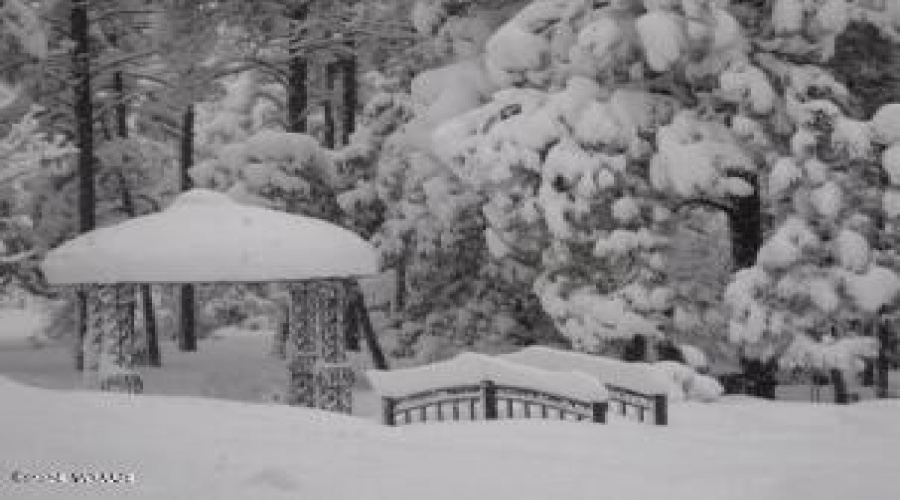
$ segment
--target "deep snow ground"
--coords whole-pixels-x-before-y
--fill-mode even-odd
[[[201,344],[198,354],[176,353],[167,342],[164,371],[146,370],[148,394],[136,397],[71,390],[80,387],[67,350],[54,346],[34,349],[26,331],[40,320],[26,315],[0,317],[0,499],[277,499],[494,500],[498,499],[749,500],[793,500],[894,499],[898,490],[896,453],[900,446],[900,402],[870,402],[844,407],[729,397],[716,404],[680,404],[672,407],[670,427],[660,428],[617,421],[605,426],[557,421],[506,421],[385,428],[374,422],[375,398],[361,385],[357,397],[359,419],[269,404],[254,404],[184,396],[190,394],[260,402],[271,401],[273,387],[280,387],[283,367],[268,355],[268,336],[230,330]],[[135,474],[133,483],[110,485],[11,481],[14,474],[101,472]]]
[[[681,405],[675,412],[673,426],[601,425],[552,421],[514,421],[491,423],[441,424],[386,429],[369,420],[280,406],[252,405],[209,399],[122,395],[35,389],[0,379],[0,399],[5,403],[0,418],[0,498],[19,499],[196,499],[475,499],[550,499],[785,500],[890,499],[897,493],[897,462],[893,459],[900,444],[900,406],[896,403],[865,403],[851,407],[815,406],[797,403],[765,403],[737,397],[714,405]],[[135,474],[134,483],[117,485],[83,484],[13,483],[9,478],[16,471],[31,473],[101,471]]]

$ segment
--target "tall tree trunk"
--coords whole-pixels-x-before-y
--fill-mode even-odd
[[[349,53],[341,60],[342,74],[342,91],[343,95],[342,102],[342,123],[341,144],[345,145],[349,144],[351,135],[355,132],[357,115],[358,101],[358,65],[357,58],[354,52],[356,45],[354,41],[348,42]]]
[[[74,84],[74,105],[76,144],[79,150],[77,164],[79,186],[78,211],[80,233],[87,233],[95,228],[95,202],[93,132],[93,112],[89,32],[88,0],[73,0],[70,17],[70,29],[74,44],[72,59],[72,69]],[[76,369],[84,370],[83,346],[87,329],[87,295],[79,292],[78,297],[79,320],[78,331],[78,350],[81,356],[76,356]]]
[[[73,347],[75,367],[76,371],[84,371],[85,363],[84,344],[87,334],[88,323],[87,318],[87,293],[83,290],[79,290],[76,294],[76,303],[77,339]]]
[[[161,358],[158,340],[157,324],[152,296],[152,287],[148,284],[142,284],[139,288],[141,299],[144,322],[146,349],[146,363],[150,366],[161,367]],[[129,136],[127,117],[128,107],[126,101],[124,79],[121,72],[115,72],[114,77],[114,88],[117,98],[115,109],[117,136],[124,139]],[[123,207],[126,213],[130,218],[134,218],[137,214],[133,199],[131,188],[125,175],[121,171],[118,177]],[[135,318],[136,303],[131,303],[132,310],[131,317]]]
[[[395,267],[395,288],[393,310],[395,314],[404,310],[406,306],[407,296],[407,285],[406,287],[408,261],[410,257],[409,242],[403,242],[404,249]]]
[[[147,284],[140,285],[140,292],[145,323],[147,350],[147,361],[149,366],[154,367],[162,367],[162,362],[158,331],[152,294],[152,287]]]
[[[889,346],[891,334],[890,327],[885,318],[879,316],[877,327],[878,350],[875,362],[875,390],[877,398],[882,399],[889,397],[889,362],[887,353]]]
[[[834,388],[834,402],[837,404],[848,404],[850,401],[848,392],[846,382],[841,371],[837,369],[832,369],[830,372],[831,381]]]
[[[730,202],[732,209],[728,212],[732,250],[732,261],[734,271],[752,267],[756,261],[757,254],[762,245],[762,232],[761,201],[758,176],[753,173],[742,173],[737,175],[753,187],[753,194],[745,197],[730,196]]]
[[[88,0],[74,0],[72,4],[71,17],[71,31],[75,46],[73,54],[74,106],[76,129],[76,143],[79,150],[78,157],[79,199],[79,231],[83,233],[93,230],[95,226],[95,202],[93,128],[93,109],[89,33]]]
[[[307,133],[307,121],[306,117],[308,102],[308,62],[299,49],[291,48],[288,66],[287,115],[288,131],[295,133]],[[297,25],[296,30],[300,31],[299,26],[306,22],[308,14],[308,4],[303,4],[293,8],[289,14],[289,18]],[[300,38],[299,34],[292,38],[292,43],[297,43]]]
[[[180,286],[179,294],[180,304],[179,347],[180,351],[197,351],[197,346],[195,313],[196,315],[194,284],[185,284]],[[180,191],[186,191],[192,188],[192,182],[189,171],[193,164],[194,146],[194,130],[195,114],[193,106],[189,106],[183,115],[181,136],[180,159]]]
[[[335,62],[331,61],[325,65],[325,78],[328,91],[328,98],[323,101],[324,129],[323,145],[327,148],[334,149],[337,144],[337,130],[334,95],[337,78],[338,66]]]

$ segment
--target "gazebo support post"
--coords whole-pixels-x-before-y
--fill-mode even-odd
[[[354,378],[352,369],[348,363],[345,342],[346,315],[349,290],[348,281],[334,279],[296,283],[290,285],[290,335],[287,352],[289,376],[290,380],[287,399],[289,405],[315,407],[329,411],[348,413],[352,412],[352,389]]]
[[[132,342],[134,326],[134,317],[135,289],[133,285],[123,284],[109,285],[105,284],[92,286],[87,290],[88,328],[84,346],[85,356],[85,375],[88,385],[109,391],[132,393],[139,393],[144,390],[140,375],[133,370],[133,361]]]
[[[289,381],[287,399],[288,405],[301,406],[312,408],[316,407],[316,386],[315,373],[318,360],[318,323],[316,301],[316,288],[312,282],[300,282],[289,284],[290,301],[289,310],[289,336],[287,350]]]
[[[318,366],[317,383],[319,391],[318,398],[318,407],[324,410],[348,414],[352,412],[352,388],[354,380],[354,374],[348,362],[346,347],[346,330],[349,326],[347,317],[350,288],[350,282],[346,280],[329,280],[318,283],[320,337],[322,358]]]

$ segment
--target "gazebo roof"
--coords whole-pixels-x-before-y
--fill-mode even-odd
[[[64,244],[47,254],[41,266],[49,282],[56,284],[266,282],[355,277],[374,274],[378,271],[376,253],[371,245],[354,233],[322,220],[236,203],[225,195],[213,191],[196,189],[179,196],[166,210],[87,233]]]

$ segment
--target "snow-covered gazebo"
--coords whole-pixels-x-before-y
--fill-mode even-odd
[[[347,362],[344,331],[346,327],[345,310],[350,280],[377,272],[376,253],[368,243],[354,233],[321,220],[236,203],[221,193],[198,189],[182,194],[164,211],[86,233],[49,252],[41,266],[50,284],[83,287],[88,296],[88,332],[84,345],[88,380],[102,389],[140,393],[141,377],[133,370],[128,341],[133,332],[132,309],[137,285],[144,284],[285,282],[290,291],[288,403],[344,412],[350,412],[353,373]]]

